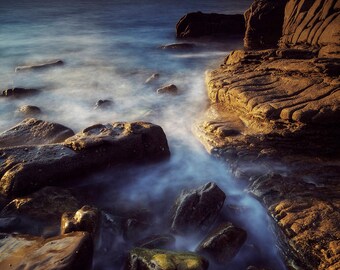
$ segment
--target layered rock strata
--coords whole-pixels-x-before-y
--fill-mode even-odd
[[[340,29],[339,18],[340,1],[297,1],[291,0],[281,9],[283,21],[280,38],[270,46],[261,46],[261,42],[256,44],[246,34],[245,47],[249,49],[260,48],[264,50],[238,50],[230,53],[220,68],[206,73],[206,79],[211,106],[194,128],[195,132],[210,152],[228,162],[235,177],[248,181],[248,190],[265,205],[273,219],[282,249],[288,265],[305,269],[338,269],[340,265],[339,245],[340,217],[339,210],[340,146],[340,122],[339,37]],[[261,28],[251,29],[251,22],[261,22],[264,18],[255,18],[268,11],[260,9],[272,6],[274,1],[254,1],[253,7],[244,14],[248,20],[246,33],[256,32],[252,37],[269,35]]]

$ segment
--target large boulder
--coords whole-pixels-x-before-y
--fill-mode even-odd
[[[27,145],[50,144],[63,142],[66,139],[74,135],[74,132],[70,129],[62,125],[57,123],[53,123],[33,118],[27,118],[15,126],[1,133],[0,134],[0,148],[14,146]]]
[[[171,231],[181,234],[190,232],[204,232],[209,229],[216,219],[224,203],[226,197],[225,193],[214,183],[210,182],[194,190],[187,191],[183,191],[181,195],[177,199],[173,208],[171,219]]]
[[[36,269],[53,270],[58,269],[62,270],[73,269],[81,269],[88,270],[92,268],[93,245],[91,237],[87,233],[81,232],[77,232],[51,238],[44,239],[39,237],[35,237],[27,235],[18,235],[0,234],[0,269],[11,269],[15,270],[24,269]]]
[[[49,185],[57,185],[62,181],[70,180],[76,176],[83,175],[88,172],[93,172],[103,168],[111,167],[119,163],[136,162],[159,161],[169,157],[170,154],[166,137],[161,127],[150,123],[140,122],[129,123],[123,122],[118,122],[105,125],[100,124],[89,127],[74,136],[69,138],[63,144],[54,144],[35,146],[20,146],[12,148],[4,148],[0,149],[0,158],[1,162],[0,169],[0,193],[8,197],[15,197],[28,194],[42,187]]]
[[[230,223],[220,225],[215,229],[201,242],[196,250],[198,253],[211,259],[218,264],[225,264],[231,261],[236,255],[246,240],[247,238],[247,233],[242,229],[234,226]]]
[[[125,270],[152,270],[156,269],[169,270],[185,269],[186,270],[205,270],[208,268],[208,264],[207,260],[200,256],[194,253],[190,252],[180,252],[168,251],[164,250],[135,248],[136,249],[131,250],[129,254]]]
[[[236,15],[214,14],[205,14],[201,12],[195,12],[193,13],[189,13],[180,19],[176,26],[176,34],[177,38],[196,38],[204,36],[224,36],[239,35],[243,35],[245,30],[245,26],[244,19],[242,15]]]
[[[24,97],[36,94],[40,92],[39,89],[31,88],[27,88],[16,87],[8,89],[2,91],[2,93],[0,93],[0,97],[16,98],[23,97]]]
[[[287,0],[255,0],[248,10],[244,14],[246,24],[246,28],[244,40],[244,47],[247,49],[261,49],[277,47],[278,46],[278,42],[282,34],[282,29],[284,18],[284,10]]]

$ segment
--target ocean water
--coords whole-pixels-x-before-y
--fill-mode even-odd
[[[29,1],[0,1],[0,86],[1,90],[13,87],[30,87],[42,89],[38,95],[17,99],[0,99],[0,133],[25,118],[17,111],[21,105],[34,105],[40,107],[43,113],[38,118],[63,124],[77,132],[93,124],[120,121],[150,121],[163,127],[168,139],[172,156],[168,162],[139,167],[120,167],[88,176],[73,183],[73,188],[85,193],[90,203],[106,211],[108,220],[122,209],[148,209],[152,214],[153,232],[166,232],[165,220],[175,198],[185,188],[195,188],[209,181],[215,182],[228,194],[224,213],[229,214],[226,206],[235,206],[244,210],[230,218],[239,226],[247,230],[249,239],[229,266],[219,267],[211,265],[209,269],[244,269],[253,263],[264,262],[272,269],[285,269],[276,249],[276,238],[269,228],[270,223],[265,211],[259,203],[244,192],[244,186],[234,180],[225,165],[211,158],[191,133],[191,125],[205,109],[208,103],[204,81],[204,71],[219,65],[230,50],[241,47],[243,41],[239,38],[230,38],[223,41],[195,40],[195,49],[187,51],[175,51],[161,50],[160,46],[175,42],[175,25],[181,16],[191,11],[213,12],[230,14],[241,13],[250,5],[251,0],[171,0],[142,0],[104,0],[82,1],[33,0]],[[97,243],[93,269],[118,269],[122,267],[116,260],[122,250],[130,248],[132,243],[126,242],[110,230],[105,230]],[[66,65],[49,69],[29,72],[15,72],[15,66],[42,62],[53,59],[62,59]],[[175,249],[193,251],[201,239],[196,236],[177,237]],[[178,96],[163,96],[156,93],[156,88],[170,83],[178,86],[179,92]],[[96,101],[105,99],[112,100],[113,106],[105,110],[95,110]],[[145,80],[154,73],[160,73],[160,78],[153,84],[145,84]]]

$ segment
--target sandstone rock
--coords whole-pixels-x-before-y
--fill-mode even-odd
[[[215,229],[201,242],[196,250],[198,253],[202,255],[212,259],[215,263],[220,264],[225,264],[231,261],[236,255],[246,240],[248,234],[243,229],[235,227],[230,223],[219,225],[216,229]]]
[[[170,50],[190,50],[194,48],[195,48],[195,44],[191,43],[172,43],[174,44],[170,44],[162,46],[161,45],[161,49]]]
[[[24,105],[19,108],[19,112],[26,116],[34,116],[40,114],[41,114],[41,109],[39,107],[31,105]]]
[[[36,94],[40,92],[38,89],[28,88],[23,88],[15,87],[15,88],[3,90],[1,95],[0,96],[1,97],[9,97],[18,98],[32,95]]]
[[[161,235],[152,235],[142,239],[135,243],[135,246],[142,248],[151,249],[166,249],[173,248],[174,245],[176,240],[172,235],[168,234],[163,234]]]
[[[15,68],[15,72],[23,71],[34,70],[38,70],[45,69],[57,66],[61,66],[65,64],[64,63],[62,60],[52,60],[46,62],[29,65],[27,65],[19,66]]]
[[[145,82],[145,84],[149,84],[154,82],[159,79],[160,75],[159,73],[155,73],[151,75]]]
[[[81,232],[77,232],[46,239],[25,235],[16,235],[0,234],[0,269],[42,269],[46,270],[59,269],[91,269],[92,263],[93,245],[91,237],[87,233]]]
[[[155,269],[170,270],[182,269],[191,270],[206,270],[208,267],[208,262],[202,257],[194,253],[188,252],[177,252],[162,250],[157,250],[136,248],[130,251],[125,270],[151,270]]]
[[[181,234],[190,232],[204,232],[209,229],[216,219],[223,205],[226,196],[224,193],[215,183],[210,182],[197,189],[188,191],[183,191],[181,195],[177,199],[173,208],[171,219],[171,231]]]
[[[157,93],[160,94],[169,94],[173,95],[177,94],[178,90],[177,86],[173,84],[169,84],[171,85],[167,85],[162,87],[158,89],[157,88]]]
[[[0,216],[20,216],[22,215],[34,219],[51,222],[58,222],[63,213],[67,211],[76,211],[79,207],[79,203],[77,199],[71,194],[71,192],[65,189],[54,187],[46,187],[28,196],[14,199],[3,208],[0,214]]]
[[[77,176],[83,175],[88,172],[92,172],[104,168],[127,162],[136,162],[159,161],[168,158],[170,154],[165,134],[159,126],[150,123],[140,122],[129,123],[123,122],[118,122],[105,125],[100,124],[89,127],[72,137],[68,139],[62,144],[53,144],[37,146],[20,146],[12,148],[4,148],[0,149],[0,188],[1,194],[10,197],[21,196],[32,192],[42,187],[50,185],[57,185],[62,181],[70,180]]]
[[[247,49],[260,49],[273,48],[277,47],[280,38],[282,33],[282,29],[284,18],[284,11],[287,0],[280,0],[276,1],[266,0],[255,0],[249,9],[244,14],[246,24],[246,28],[244,40],[244,47]]]
[[[86,231],[92,235],[96,234],[99,228],[100,216],[98,209],[87,205],[82,207],[82,208],[75,212],[67,212],[62,215],[61,220],[61,234],[65,234],[70,232],[79,231]]]
[[[104,100],[98,100],[95,105],[95,109],[108,109],[112,107],[113,103],[111,100],[106,100],[106,99]]]
[[[303,0],[298,2],[294,0],[289,0],[285,8],[285,16],[283,28],[283,34],[280,42],[282,46],[300,44],[302,43],[314,46],[323,46],[331,44],[335,44],[339,45],[340,21],[339,1],[323,0],[315,0],[317,1]]]
[[[245,30],[245,24],[244,19],[242,15],[235,15],[213,14],[205,14],[201,12],[196,12],[192,13],[189,13],[182,17],[179,21],[176,26],[176,34],[177,38],[196,38],[204,36],[222,36],[239,35],[243,35]]]
[[[24,145],[32,145],[47,144],[58,143],[64,141],[65,139],[74,135],[74,132],[70,129],[62,125],[32,118],[27,118],[10,129],[1,133],[0,134],[0,148]]]

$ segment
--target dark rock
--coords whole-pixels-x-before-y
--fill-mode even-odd
[[[291,49],[280,49],[276,51],[277,56],[281,58],[292,59],[310,59],[315,57],[316,56],[314,52],[310,50]]]
[[[153,269],[172,270],[182,269],[189,270],[204,270],[208,269],[208,261],[202,257],[194,253],[190,252],[180,252],[168,251],[164,250],[136,248],[130,251],[126,265],[124,270],[155,270]]]
[[[204,36],[222,36],[239,35],[243,35],[245,30],[245,23],[244,19],[242,15],[235,15],[213,14],[205,14],[201,12],[195,12],[193,13],[189,13],[180,19],[176,26],[176,34],[177,38],[196,38]]]
[[[14,231],[21,225],[21,221],[20,218],[16,217],[0,217],[0,232],[3,233],[9,233]]]
[[[209,229],[216,219],[223,205],[226,195],[215,183],[209,182],[203,186],[191,191],[183,191],[176,201],[175,206],[174,204],[171,220],[171,231],[178,233],[199,232],[204,232]]]
[[[65,64],[64,63],[62,60],[52,60],[46,62],[29,65],[27,65],[19,66],[15,68],[15,72],[22,71],[34,70],[38,70],[45,69],[57,66],[61,66]]]
[[[248,234],[243,229],[235,227],[231,223],[227,223],[219,226],[210,233],[199,245],[196,251],[200,254],[207,257],[212,259],[215,263],[220,264],[225,264],[231,261],[236,255],[246,240]]]
[[[81,232],[77,232],[51,238],[44,239],[40,237],[35,237],[27,235],[18,235],[0,234],[0,269],[44,269],[48,270],[57,269],[79,269],[90,270],[92,267],[93,245],[91,237],[87,233]]]
[[[151,75],[145,82],[145,84],[149,84],[154,82],[159,79],[160,75],[159,73],[155,73]]]
[[[140,219],[134,218],[128,218],[124,220],[123,225],[123,235],[125,240],[134,241],[139,240],[145,233],[150,226],[150,224],[146,221]]]
[[[171,85],[167,85],[162,87],[158,89],[157,88],[157,93],[160,94],[169,94],[173,95],[177,94],[178,90],[177,86],[173,84],[169,84]]]
[[[15,197],[28,194],[48,185],[57,185],[64,181],[72,179],[76,176],[80,176],[84,174],[123,163],[159,161],[169,158],[170,154],[166,137],[161,127],[150,123],[142,122],[127,123],[125,122],[117,122],[112,124],[102,125],[100,124],[89,127],[72,137],[68,139],[62,144],[54,144],[35,146],[20,146],[12,148],[4,148],[0,149],[0,193],[5,196],[10,197]]]
[[[110,100],[106,100],[107,99],[103,100],[98,100],[95,105],[95,109],[108,109],[112,107],[113,106],[113,102]]]
[[[15,126],[8,130],[0,133],[0,148],[4,147],[26,145],[30,145],[49,144],[58,143],[64,141],[65,139],[74,135],[74,132],[70,129],[60,124],[48,122],[40,120],[33,118],[27,118]]]
[[[70,232],[79,231],[86,231],[92,235],[96,234],[99,228],[100,216],[98,209],[87,205],[82,207],[82,208],[75,212],[67,212],[62,215],[61,220],[61,234],[65,234]]]
[[[24,115],[27,116],[34,116],[40,114],[41,114],[41,109],[39,107],[30,105],[24,105],[20,107],[18,111]]]
[[[190,50],[195,48],[195,44],[191,43],[173,43],[175,44],[170,44],[162,46],[161,45],[161,49],[170,50]]]
[[[65,189],[54,187],[46,187],[28,196],[14,199],[8,204],[4,208],[1,212],[0,216],[4,217],[13,216],[20,216],[22,215],[34,219],[57,223],[59,223],[60,218],[64,212],[69,211],[76,211],[79,207],[79,203],[77,199],[71,194],[71,192]]]
[[[142,248],[151,249],[166,249],[173,248],[176,240],[174,239],[176,238],[169,234],[164,234],[160,235],[152,235],[148,237],[142,239],[135,243],[135,246]]]
[[[246,24],[246,28],[244,42],[244,47],[247,49],[259,49],[274,48],[278,46],[278,42],[281,36],[284,18],[284,11],[287,0],[279,0],[275,1],[267,0],[255,0],[249,9],[244,14]]]
[[[4,90],[0,96],[5,97],[12,97],[16,98],[33,95],[38,93],[41,92],[37,89],[23,88],[15,87],[15,88]]]

